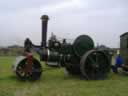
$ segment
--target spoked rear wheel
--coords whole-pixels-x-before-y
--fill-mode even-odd
[[[110,70],[110,63],[107,56],[106,56],[104,52],[95,50],[91,50],[84,54],[80,62],[80,70],[84,78],[85,77],[86,79],[90,79],[94,80],[99,79],[104,79],[107,75],[107,74]]]
[[[19,79],[24,80],[36,80],[40,78],[42,71],[42,67],[38,60],[37,60],[34,58],[32,62],[33,62],[32,65],[32,71],[31,72],[27,72],[26,74],[26,71],[27,59],[23,59],[22,62],[21,60],[17,67],[16,70],[16,75],[17,75]]]

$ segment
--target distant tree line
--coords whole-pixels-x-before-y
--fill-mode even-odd
[[[14,46],[3,47],[5,48],[0,48],[0,56],[14,56],[23,54],[24,48],[20,46],[16,45],[12,45]]]
[[[24,48],[21,46],[15,45],[11,45],[13,46],[3,47],[5,48],[0,48],[0,56],[15,56],[22,55],[24,51]],[[119,48],[110,48],[104,45],[98,45],[96,48],[103,50],[108,50],[113,53],[113,55],[117,53],[117,50],[119,50]]]

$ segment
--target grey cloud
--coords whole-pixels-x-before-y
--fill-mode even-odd
[[[63,5],[62,3],[66,1],[68,5],[69,0],[38,0],[4,0],[5,1],[0,1],[0,11],[2,11],[0,14],[0,34],[1,32],[0,39],[0,46],[6,45],[19,44],[23,44],[23,40],[27,37],[30,37],[34,43],[39,44],[40,44],[41,27],[40,16],[43,14],[48,14],[50,18],[48,28],[48,37],[52,31],[53,32],[59,37],[74,38],[79,35],[82,34],[87,34],[91,36],[94,39],[95,43],[104,44],[110,47],[118,47],[120,34],[124,33],[124,32],[128,31],[128,11],[127,13],[128,7],[127,8],[128,1],[126,0],[73,0],[76,1],[80,1],[78,5],[74,3],[74,5],[68,6]],[[60,4],[64,6],[59,8]],[[45,10],[43,9],[47,9],[47,11]]]
[[[59,3],[57,2],[62,2],[63,0],[1,0],[0,3],[0,11],[5,12],[5,11],[10,12],[11,10],[11,12],[15,11],[19,11],[27,8],[39,8],[40,6],[44,6]],[[65,0],[66,1],[68,0]]]

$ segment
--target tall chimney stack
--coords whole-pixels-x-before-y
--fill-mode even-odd
[[[47,35],[47,27],[49,18],[48,15],[43,15],[41,16],[42,24],[42,38],[41,45],[42,47],[46,47]]]

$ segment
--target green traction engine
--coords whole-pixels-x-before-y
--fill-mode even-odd
[[[43,15],[41,18],[42,22],[42,40],[41,45],[38,46],[33,44],[28,37],[25,41],[24,45],[25,55],[23,56],[18,57],[17,63],[14,66],[14,70],[19,79],[29,79],[36,80],[40,78],[42,71],[42,67],[39,61],[32,56],[32,50],[36,51],[39,54],[40,58],[41,61],[45,61],[46,64],[50,66],[57,66],[64,67],[69,74],[75,75],[79,75],[85,78],[86,79],[96,80],[99,79],[104,79],[107,75],[110,70],[110,65],[109,54],[96,48],[95,48],[93,40],[87,35],[81,35],[76,38],[73,42],[74,43],[67,43],[67,41],[65,38],[61,41],[57,40],[55,35],[52,34],[51,38],[48,41],[47,38],[47,25],[49,18],[47,15]]]

